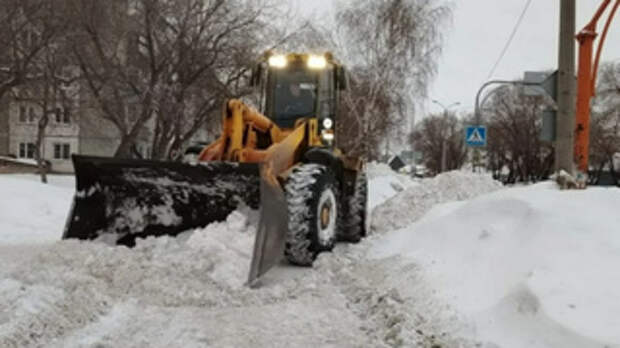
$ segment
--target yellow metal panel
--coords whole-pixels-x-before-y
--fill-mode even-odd
[[[273,175],[277,176],[285,171],[295,164],[297,151],[305,138],[306,127],[304,123],[303,125],[298,127],[279,143],[269,148],[269,153],[266,159],[266,164]]]
[[[243,105],[240,101],[236,100],[230,103],[232,107],[232,114],[230,138],[230,145],[227,156],[229,160],[235,160],[235,156],[243,147],[243,131],[244,127],[243,112]]]
[[[318,123],[318,119],[316,118],[311,118],[308,123],[309,131],[309,146],[321,146],[323,145],[320,137]]]

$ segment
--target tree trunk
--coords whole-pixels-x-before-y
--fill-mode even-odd
[[[123,135],[121,138],[121,142],[117,148],[116,152],[114,153],[114,157],[117,158],[128,159],[133,158],[133,155],[132,148],[134,144],[135,138],[130,135]]]
[[[45,162],[42,153],[42,148],[44,144],[45,132],[49,119],[47,114],[44,109],[43,114],[38,124],[37,137],[35,145],[35,157],[41,180],[41,183],[48,184],[47,173],[49,169]]]
[[[147,119],[146,117],[142,117],[136,124],[135,123],[128,134],[121,133],[121,142],[118,147],[114,155],[115,158],[131,159],[135,157],[133,149],[140,133],[143,129]]]

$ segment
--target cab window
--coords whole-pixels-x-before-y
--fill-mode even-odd
[[[305,117],[310,117],[315,116],[316,112],[317,86],[317,77],[314,73],[302,69],[298,70],[282,70],[275,73],[274,114],[274,121],[280,126],[288,128],[292,127],[297,119]]]

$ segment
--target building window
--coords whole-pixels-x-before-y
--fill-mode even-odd
[[[20,106],[19,109],[19,122],[21,123],[25,123],[27,122],[26,107],[24,106]]]
[[[36,119],[36,115],[33,107],[29,107],[28,112],[28,122],[31,123],[35,123]]]
[[[60,107],[56,107],[58,108],[55,108],[55,119],[56,123],[61,123],[62,121],[62,109]]]
[[[28,143],[27,150],[27,154],[28,158],[34,158],[35,156],[35,150],[36,148],[34,143]]]
[[[53,114],[54,119],[56,123],[60,124],[64,124],[67,125],[71,123],[71,116],[69,108],[64,108],[58,107],[54,109]]]
[[[63,114],[63,123],[66,124],[70,124],[71,122],[70,112],[69,108],[65,108]]]
[[[36,112],[35,107],[31,106],[20,106],[19,109],[19,122],[22,123],[36,123],[37,121],[37,116]]]
[[[33,159],[35,154],[35,148],[36,148],[34,143],[20,143],[19,146],[19,158],[24,158]]]
[[[66,159],[64,160],[70,159],[71,153],[70,144],[66,143],[60,144],[61,143],[57,143],[55,144],[54,145],[54,159]]]
[[[71,156],[70,149],[70,144],[63,144],[63,158],[66,159],[70,159],[70,154]]]

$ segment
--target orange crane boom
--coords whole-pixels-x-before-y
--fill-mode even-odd
[[[620,0],[616,0],[613,6],[605,25],[593,64],[592,59],[594,42],[597,36],[596,27],[599,20],[613,0],[604,0],[601,4],[590,22],[575,36],[579,44],[579,61],[577,77],[577,94],[576,117],[575,144],[574,153],[578,168],[581,173],[588,173],[589,165],[589,144],[590,128],[591,100],[595,93],[596,78],[603,46],[610,26],[617,10],[620,4]]]

